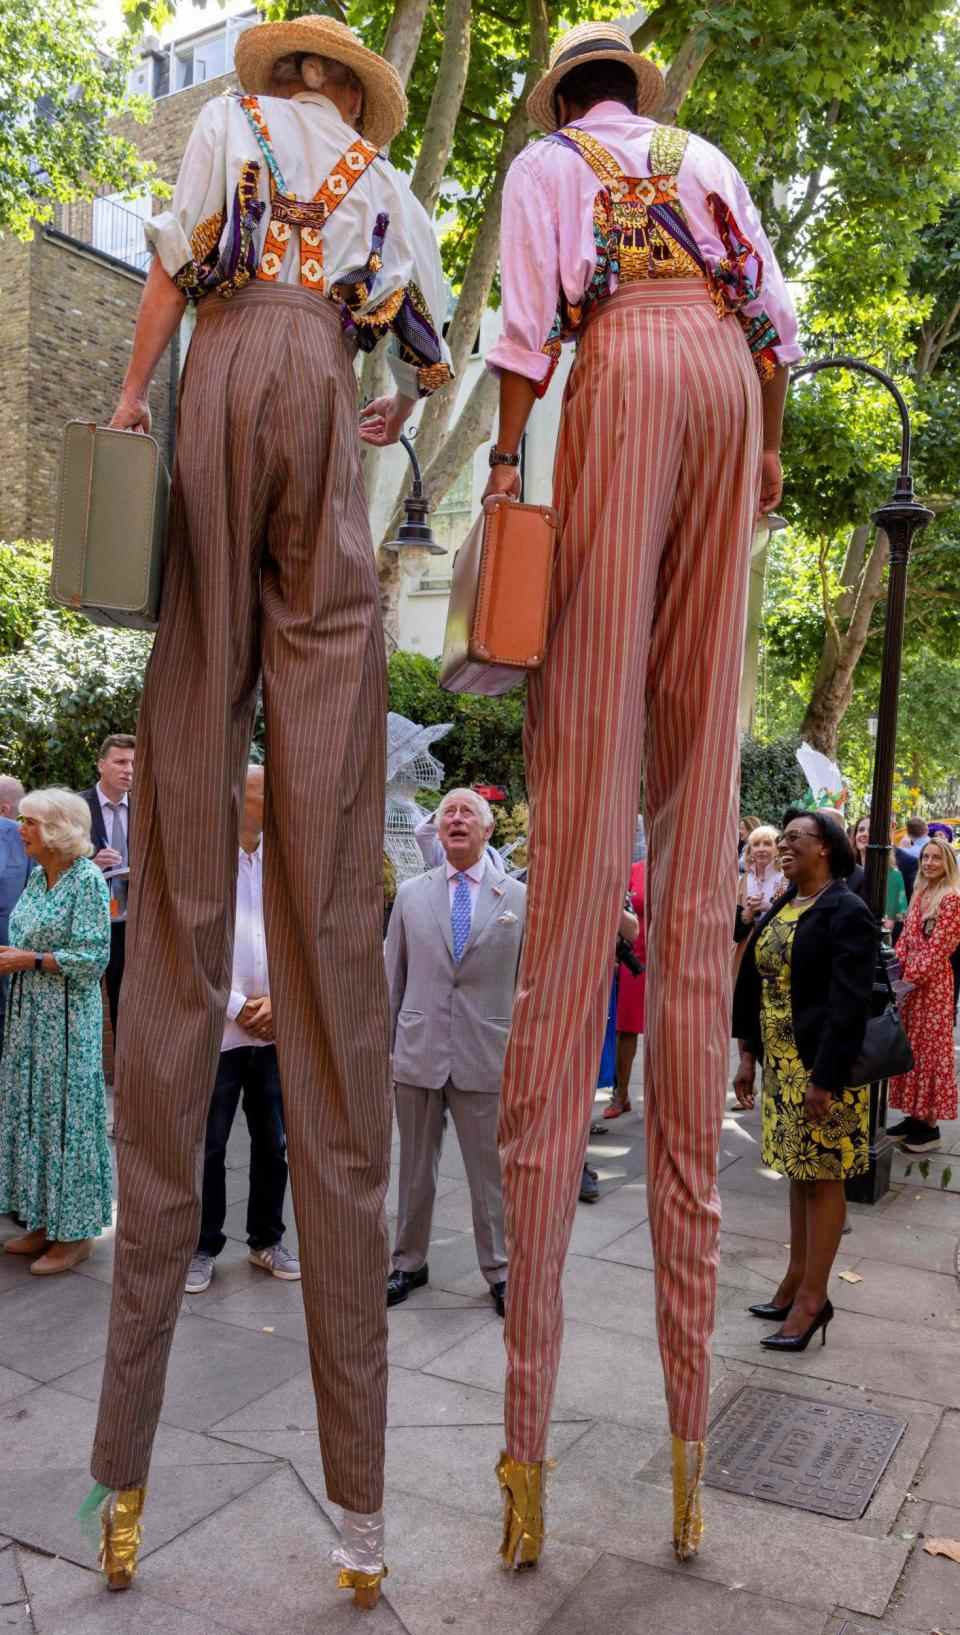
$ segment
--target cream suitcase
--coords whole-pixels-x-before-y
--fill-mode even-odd
[[[78,420],[65,426],[53,552],[51,595],[58,604],[81,612],[95,624],[153,630],[158,622],[170,481],[156,438],[144,434],[106,428]]]

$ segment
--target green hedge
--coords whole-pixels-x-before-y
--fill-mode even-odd
[[[437,759],[443,764],[447,788],[484,782],[505,786],[510,804],[525,798],[522,738],[524,695],[521,689],[501,697],[481,697],[443,692],[438,683],[439,661],[399,650],[392,655],[388,664],[389,708],[424,726],[451,721],[454,729],[433,747]]]
[[[807,791],[806,779],[795,757],[799,741],[796,737],[765,744],[745,736],[741,742],[741,779],[740,810],[743,815],[756,816],[763,821],[779,825],[783,812],[794,802],[803,798]]]

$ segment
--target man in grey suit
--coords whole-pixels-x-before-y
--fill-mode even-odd
[[[470,1187],[477,1256],[499,1315],[503,1316],[507,1276],[497,1136],[499,1092],[524,926],[526,887],[494,871],[484,855],[494,822],[488,803],[471,789],[457,789],[446,794],[437,813],[437,833],[446,858],[441,865],[400,885],[384,946],[392,1015],[393,1071],[401,1143],[397,1238],[387,1290],[387,1305],[397,1305],[429,1280],[427,1257],[446,1109],[451,1109]]]

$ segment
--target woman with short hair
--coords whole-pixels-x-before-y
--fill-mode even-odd
[[[756,1062],[763,1063],[761,1107],[763,1163],[790,1179],[790,1262],[772,1301],[749,1306],[753,1316],[782,1323],[780,1330],[760,1342],[771,1350],[802,1351],[819,1330],[824,1338],[834,1312],[826,1290],[845,1219],[844,1181],[867,1170],[869,1162],[869,1086],[850,1086],[853,1065],[861,1048],[870,1010],[877,946],[877,926],[868,908],[845,883],[855,865],[851,847],[840,821],[824,813],[792,808],[784,815],[779,858],[789,889],[762,918],[746,949],[734,995],[734,1032],[740,1042],[740,1066],[733,1086],[741,1108],[753,1108]]]
[[[26,1222],[27,1232],[4,1242],[5,1253],[36,1256],[29,1269],[38,1276],[70,1270],[90,1255],[93,1238],[112,1222],[111,1162],[107,1139],[105,1089],[102,1068],[102,1002],[100,985],[110,954],[109,892],[101,872],[91,861],[91,818],[85,800],[69,791],[57,788],[32,792],[21,803],[19,818],[24,847],[36,865],[10,917],[10,945],[0,948],[0,973],[10,977],[0,1081],[0,1212],[12,1212]]]
[[[786,888],[787,882],[780,868],[777,855],[779,833],[774,826],[761,824],[755,827],[749,835],[743,854],[743,869],[738,886],[734,941],[739,944],[746,939],[755,924],[769,909],[775,900]]]
[[[920,857],[918,880],[897,950],[904,979],[913,986],[903,1003],[902,1020],[915,1058],[912,1072],[895,1078],[890,1082],[889,1105],[908,1115],[888,1133],[902,1142],[905,1151],[921,1154],[940,1149],[939,1120],[957,1118],[958,1098],[953,1032],[955,995],[951,956],[960,944],[960,866],[950,842],[939,833],[931,833]]]

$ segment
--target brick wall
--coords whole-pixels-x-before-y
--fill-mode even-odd
[[[155,164],[160,178],[173,186],[191,129],[199,112],[206,102],[227,91],[238,87],[236,76],[230,73],[160,99],[154,103],[152,120],[144,126],[128,119],[117,124],[119,132],[133,142],[141,156]],[[166,207],[163,201],[155,200],[154,212]]]
[[[16,360],[9,377],[15,382],[12,394],[7,390],[8,369],[5,357],[5,389],[0,402],[0,453],[6,478],[0,489],[0,537],[49,538],[52,533],[63,424],[72,417],[107,422],[113,410],[127,363],[143,282],[142,276],[112,265],[93,252],[37,230],[33,243],[12,258],[16,270],[11,287],[10,262],[4,262],[5,331],[8,327]],[[158,368],[151,396],[153,430],[165,451],[168,447],[170,367],[169,353]],[[16,324],[11,320],[9,290],[16,304]]]

